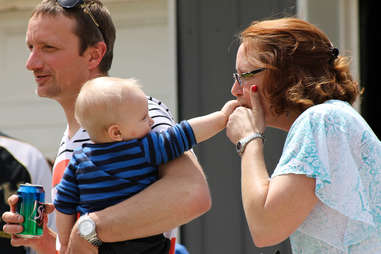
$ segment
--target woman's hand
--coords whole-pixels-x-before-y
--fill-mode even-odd
[[[241,139],[255,132],[259,133],[263,133],[265,129],[265,125],[264,114],[262,105],[261,100],[257,92],[257,88],[254,84],[250,90],[250,98],[252,107],[251,109],[243,107],[236,108],[234,112],[230,116],[227,125],[226,129],[226,133],[231,142],[235,144]]]

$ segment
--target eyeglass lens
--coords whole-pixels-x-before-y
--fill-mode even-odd
[[[254,70],[250,72],[240,74],[236,73],[233,73],[233,78],[234,82],[237,81],[241,88],[242,86],[242,78],[247,78],[251,77],[260,72],[264,71],[267,68],[261,68]]]
[[[242,86],[242,82],[240,77],[238,73],[233,73],[233,79],[235,83],[237,81],[240,86]]]

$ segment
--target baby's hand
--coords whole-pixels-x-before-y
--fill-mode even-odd
[[[235,109],[236,108],[241,105],[239,103],[237,100],[231,100],[227,102],[226,102],[224,106],[222,107],[221,111],[225,116],[227,118],[230,116]]]

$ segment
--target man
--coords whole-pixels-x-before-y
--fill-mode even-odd
[[[0,212],[2,213],[9,210],[9,206],[7,202],[8,197],[16,192],[20,184],[27,183],[42,185],[46,193],[45,198],[45,202],[51,202],[51,182],[52,178],[50,166],[48,165],[47,161],[40,151],[30,144],[18,140],[0,132]],[[0,237],[0,249],[6,253],[19,254],[28,253],[32,253],[29,248],[18,247],[16,248],[11,246],[10,241],[11,235],[8,234],[2,231],[3,222],[1,222]],[[54,226],[54,218],[52,213],[49,218],[49,225],[50,227]]]
[[[87,133],[79,126],[74,117],[74,103],[81,87],[85,81],[100,76],[106,76],[111,66],[115,36],[115,29],[109,13],[99,0],[82,1],[54,0],[43,0],[34,11],[28,25],[26,40],[30,53],[26,66],[29,70],[33,71],[37,85],[37,94],[42,97],[54,99],[63,107],[68,125],[54,166],[53,185],[57,184],[62,176],[63,171],[71,157],[72,150],[84,143],[89,141]],[[160,179],[143,191],[131,198],[109,208],[90,214],[84,218],[88,222],[95,223],[93,230],[96,234],[86,235],[81,231],[81,237],[77,222],[72,231],[68,248],[68,253],[96,253],[98,240],[106,242],[112,242],[140,238],[168,231],[201,215],[210,208],[210,199],[208,187],[201,168],[193,153],[189,152],[178,159],[160,168]],[[47,228],[41,239],[23,239],[12,237],[13,246],[27,245],[35,249],[40,253],[54,253],[55,247],[55,233]],[[149,100],[150,115],[154,114],[159,117],[154,117],[156,129],[171,124],[170,116],[157,100]],[[2,218],[8,223],[3,230],[9,233],[15,233],[21,230],[20,226],[10,224],[20,222],[21,218],[12,212],[12,210],[3,214]],[[14,195],[9,201],[12,206],[18,201]]]

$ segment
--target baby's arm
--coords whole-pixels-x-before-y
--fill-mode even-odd
[[[237,100],[230,100],[223,106],[221,110],[207,115],[194,118],[187,121],[191,126],[193,130],[197,143],[204,141],[212,137],[225,128],[227,122],[230,115],[239,104]]]
[[[58,232],[59,240],[61,245],[60,252],[61,254],[65,254],[68,245],[70,234],[75,223],[76,216],[75,214],[71,215],[66,214],[62,213],[57,210],[56,211],[56,224]]]

